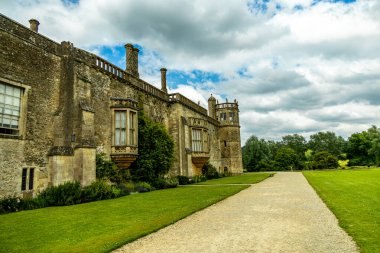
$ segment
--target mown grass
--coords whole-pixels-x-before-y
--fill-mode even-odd
[[[306,178],[326,204],[338,218],[340,226],[348,232],[357,243],[360,248],[361,252],[380,252],[380,169],[372,169],[370,170],[346,170],[324,171],[311,171],[303,172]]]
[[[226,184],[254,184],[260,182],[273,175],[275,173],[265,172],[254,172],[252,173],[245,173],[240,175],[209,180],[197,184],[209,185]]]
[[[63,207],[52,207],[3,215],[0,216],[0,252],[108,252],[126,243],[157,230],[238,192],[248,187],[244,185],[238,186],[187,187],[183,187],[127,196],[121,198]]]

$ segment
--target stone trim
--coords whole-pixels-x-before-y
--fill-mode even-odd
[[[72,147],[64,146],[54,146],[52,147],[51,147],[48,153],[48,156],[72,156],[74,155],[74,151]]]

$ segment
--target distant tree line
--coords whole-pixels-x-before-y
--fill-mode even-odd
[[[242,149],[243,159],[243,163],[245,170],[250,171],[287,170],[320,169],[334,169],[339,167],[339,162],[343,166],[380,166],[380,129],[375,126],[373,126],[367,130],[360,133],[354,133],[346,140],[340,136],[338,136],[333,132],[319,132],[310,136],[309,142],[302,135],[296,134],[283,136],[281,141],[276,141],[261,139],[253,135],[248,139]]]

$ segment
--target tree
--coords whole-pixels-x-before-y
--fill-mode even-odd
[[[174,158],[174,142],[163,125],[159,123],[154,122],[145,116],[141,110],[138,119],[138,138],[139,158],[131,165],[130,170],[132,176],[134,180],[139,181],[154,182],[158,179],[163,177],[169,170],[172,165]]]
[[[375,126],[372,126],[371,128],[367,130],[369,134],[371,141],[371,147],[368,151],[368,154],[374,156],[375,160],[375,164],[376,166],[380,166],[380,129]]]
[[[242,148],[243,164],[244,168],[248,171],[259,171],[264,169],[264,167],[269,167],[271,163],[270,162],[274,160],[275,155],[279,146],[277,142],[271,141],[267,141],[263,139],[258,139],[256,136],[252,135],[246,142],[245,146]]]
[[[299,167],[299,162],[297,153],[292,149],[287,147],[283,147],[278,150],[278,151],[275,157],[275,161],[276,169],[279,170],[291,170],[298,169]]]
[[[296,134],[292,134],[294,135],[287,135],[282,137],[281,145],[291,148],[296,152],[300,160],[305,160],[305,152],[307,149],[307,143],[305,139],[302,135]]]
[[[334,169],[338,168],[339,164],[338,163],[338,159],[333,155],[326,151],[322,151],[315,154],[311,163],[311,168],[314,169]]]
[[[315,134],[310,136],[310,140],[308,143],[309,148],[313,150],[316,153],[323,151],[326,151],[333,155],[338,156],[342,154],[345,149],[346,143],[346,141],[340,136],[336,136],[335,133],[331,132],[319,132]]]
[[[350,166],[357,165],[367,166],[372,165],[375,163],[375,157],[373,154],[369,154],[369,150],[371,149],[372,145],[371,137],[368,131],[364,131],[360,133],[355,133],[351,135],[348,139],[347,152],[347,157],[349,160],[349,164]]]

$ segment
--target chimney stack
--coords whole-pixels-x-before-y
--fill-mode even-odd
[[[135,48],[133,48],[133,65],[134,63],[133,68],[134,76],[139,77],[138,68],[138,57],[139,49]]]
[[[38,20],[34,19],[30,19],[29,21],[30,25],[30,29],[35,32],[38,33],[38,28],[39,24],[40,24]]]
[[[214,98],[212,94],[211,94],[210,98],[208,100],[208,113],[210,117],[216,119],[216,106],[217,102],[215,98]]]
[[[133,47],[133,45],[128,43],[128,44],[125,45],[126,51],[126,72],[136,77],[139,77],[138,68],[138,54],[139,50],[138,49]]]
[[[167,90],[166,78],[166,74],[167,70],[166,68],[162,68],[160,69],[161,73],[161,90],[165,92],[165,93],[169,92]]]

